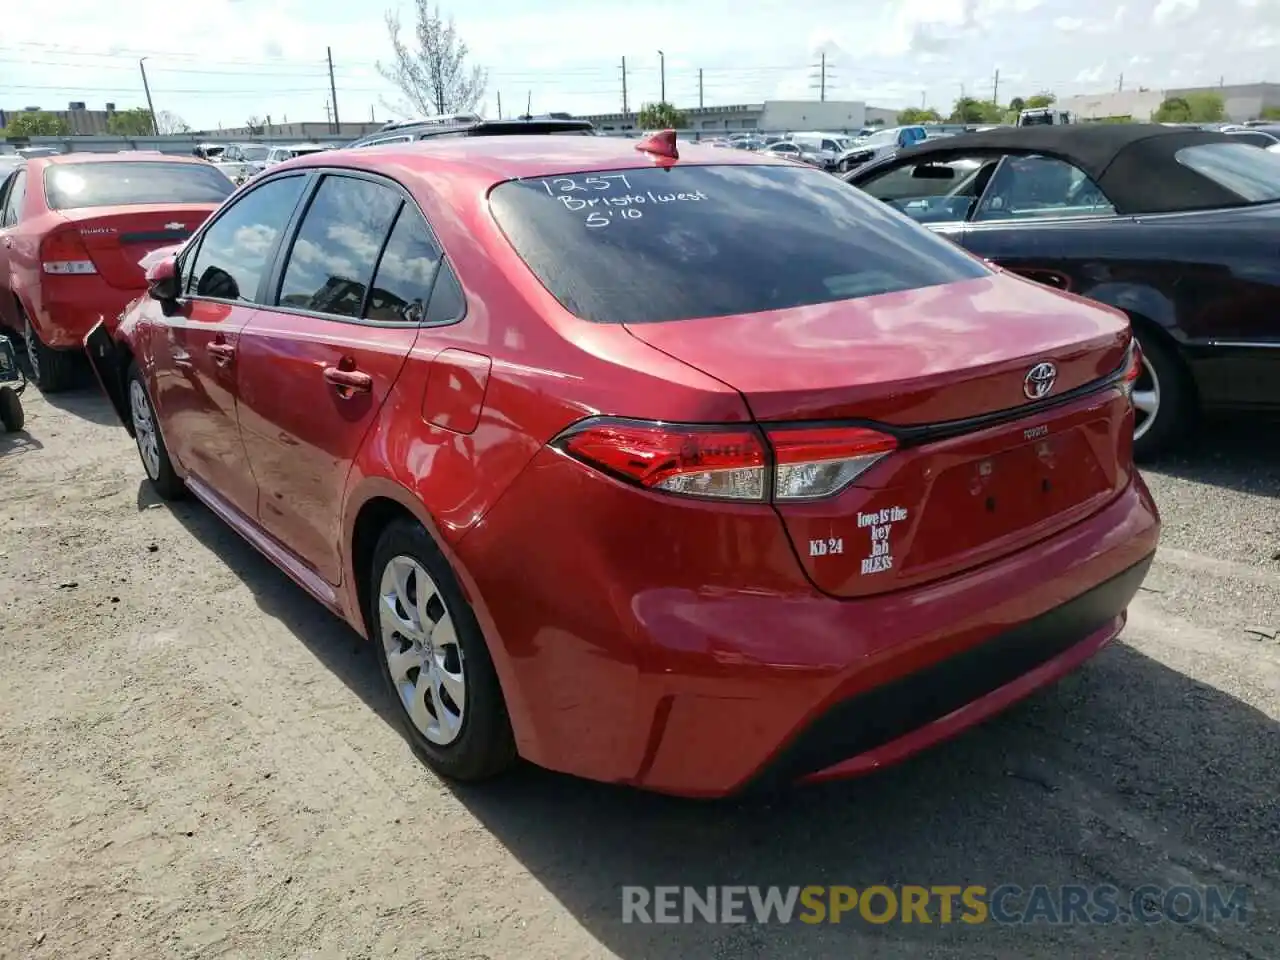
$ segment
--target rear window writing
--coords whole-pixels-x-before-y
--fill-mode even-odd
[[[584,320],[607,323],[646,323],[784,309],[938,285],[988,275],[981,262],[835,177],[815,169],[764,165],[676,166],[511,181],[498,186],[490,195],[492,213],[519,255],[563,307]]]
[[[1175,155],[1177,161],[1240,196],[1245,203],[1264,203],[1280,200],[1280,155],[1247,143],[1211,143],[1182,148]]]
[[[50,208],[54,210],[107,206],[164,203],[204,203],[219,204],[235,190],[235,186],[227,176],[211,164],[137,161],[50,165],[45,172],[46,198]]]

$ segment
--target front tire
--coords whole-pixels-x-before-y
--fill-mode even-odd
[[[132,426],[139,454],[151,485],[160,497],[166,500],[182,499],[186,491],[185,485],[174,469],[161,433],[158,420],[141,374],[136,365],[131,363],[126,378],[126,387],[129,399]]]
[[[56,393],[65,390],[74,384],[76,356],[74,352],[55,349],[44,345],[29,318],[24,312],[24,340],[35,383],[42,393]]]
[[[473,781],[489,778],[507,769],[516,758],[513,734],[499,682],[480,627],[445,557],[420,524],[402,519],[388,526],[377,543],[370,572],[368,622],[382,673],[411,746],[434,771],[454,780]]]
[[[1133,399],[1135,410],[1134,458],[1141,462],[1147,462],[1173,449],[1193,427],[1196,411],[1194,389],[1187,371],[1175,351],[1157,336],[1143,330],[1134,328],[1143,356],[1143,368],[1134,386]]]

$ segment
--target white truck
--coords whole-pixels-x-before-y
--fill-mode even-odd
[[[1020,112],[1017,121],[1017,126],[1046,125],[1074,124],[1076,121],[1073,114],[1068,111],[1057,110],[1051,107],[1025,109]]]

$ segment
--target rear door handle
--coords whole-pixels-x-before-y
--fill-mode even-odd
[[[7,236],[3,238],[3,245],[7,248],[11,248],[13,244],[13,239]]]
[[[335,367],[325,367],[322,372],[326,381],[335,386],[341,387],[356,393],[367,393],[371,391],[373,384],[372,378],[369,374],[352,370],[345,370]]]
[[[231,361],[235,352],[234,346],[226,343],[215,342],[208,345],[208,352],[213,355],[215,361],[221,365],[225,365]]]

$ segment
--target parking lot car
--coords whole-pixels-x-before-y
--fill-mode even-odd
[[[151,296],[88,335],[89,357],[162,497],[194,493],[305,589],[374,642],[387,686],[412,745],[446,776],[475,779],[502,771],[517,754],[555,770],[677,794],[716,796],[757,784],[858,774],[944,739],[1074,668],[1117,635],[1157,545],[1158,513],[1131,460],[1135,349],[1124,314],[1000,273],[822,171],[755,153],[680,146],[671,131],[637,142],[601,137],[452,138],[305,157],[265,172],[228,201],[181,251],[150,266]]]
[[[911,125],[881,130],[862,140],[856,142],[835,158],[833,168],[836,172],[847,173],[883,157],[894,154],[899,150],[924,141],[929,137],[928,128],[918,125]]]
[[[1185,437],[1199,408],[1256,409],[1280,407],[1280,157],[1223,133],[1151,124],[1012,127],[923,144],[847,176],[849,181],[980,256],[1049,286],[1113,305],[1129,314],[1143,349],[1144,368],[1136,390],[1136,448],[1139,459],[1153,456]]]
[[[51,392],[67,387],[73,371],[72,356],[81,349],[84,334],[102,316],[114,316],[147,288],[139,260],[147,251],[185,239],[235,187],[214,165],[199,160],[140,154],[72,154],[28,160],[0,181],[0,323],[23,335],[34,378],[41,391]]]
[[[348,148],[369,147],[443,137],[479,137],[525,135],[596,136],[596,130],[589,121],[553,117],[507,120],[486,120],[469,115],[452,115],[385,125],[381,130],[350,142]]]

